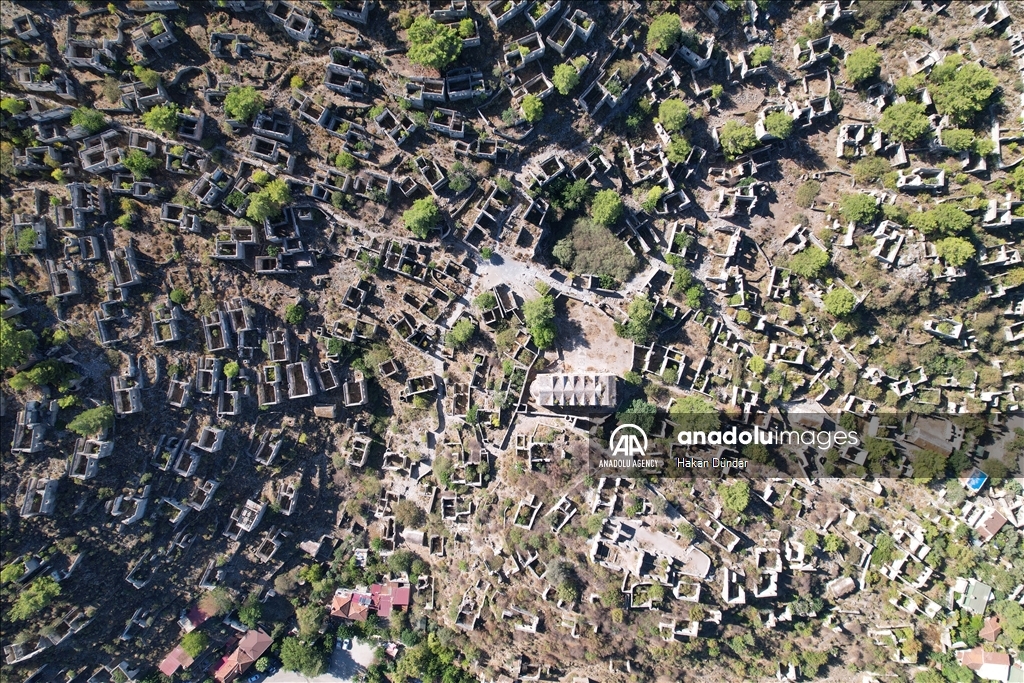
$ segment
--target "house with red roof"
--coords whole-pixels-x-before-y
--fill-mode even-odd
[[[269,649],[274,640],[269,635],[258,629],[248,630],[239,640],[234,650],[219,661],[214,670],[213,677],[219,683],[230,683],[245,673],[247,669]]]
[[[388,618],[394,609],[408,608],[411,603],[411,588],[407,582],[391,581],[386,583],[370,585],[369,589],[355,590],[342,588],[337,590],[332,600],[330,611],[332,616],[348,620],[364,622],[372,611],[382,618]]]
[[[158,667],[162,674],[169,677],[174,675],[180,669],[186,669],[191,666],[194,660],[179,644],[161,661]]]

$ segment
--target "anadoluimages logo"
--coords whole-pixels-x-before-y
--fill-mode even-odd
[[[648,446],[648,436],[638,425],[628,423],[617,426],[612,432],[608,443],[612,447],[611,455],[631,459],[644,457]]]

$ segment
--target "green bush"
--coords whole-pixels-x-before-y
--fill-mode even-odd
[[[682,30],[679,15],[666,13],[656,17],[649,26],[646,41],[647,50],[656,50],[663,53],[675,45],[681,36]]]
[[[853,85],[857,85],[873,77],[878,73],[882,55],[873,47],[859,47],[848,54],[846,61],[847,80]]]
[[[0,318],[0,368],[5,369],[23,364],[36,349],[37,339],[35,334],[30,330],[16,330],[13,319],[6,319]]]
[[[224,375],[228,378],[234,378],[238,376],[240,371],[240,364],[236,361],[230,361],[224,365]]]
[[[942,143],[954,152],[961,152],[970,149],[974,146],[976,135],[974,131],[967,129],[943,129],[941,136]]]
[[[731,160],[757,147],[758,142],[753,128],[747,125],[741,124],[734,120],[730,120],[725,123],[719,136],[721,145],[727,158]]]
[[[910,218],[910,225],[927,235],[937,234],[942,235],[957,235],[969,229],[973,224],[973,218],[958,207],[949,203],[937,205],[928,211],[912,214]]]
[[[142,122],[149,129],[155,132],[165,134],[172,134],[177,130],[178,122],[178,115],[179,111],[176,105],[172,104],[166,104],[153,107],[141,115]]]
[[[455,324],[451,330],[445,337],[445,345],[454,349],[459,349],[465,346],[475,334],[477,330],[477,326],[475,322],[468,318],[462,318]]]
[[[9,620],[16,621],[30,618],[51,604],[54,598],[61,594],[61,587],[55,580],[48,576],[35,579],[26,589],[18,591],[16,600],[8,613]]]
[[[937,254],[949,265],[955,267],[961,267],[969,261],[975,256],[976,250],[973,244],[967,240],[960,237],[948,237],[935,242]]]
[[[343,151],[337,154],[335,158],[335,166],[342,169],[353,170],[358,166],[358,161],[352,154]]]
[[[144,177],[160,166],[157,159],[148,157],[145,152],[139,149],[133,149],[121,159],[123,164],[136,178]]]
[[[246,210],[246,216],[251,220],[262,223],[264,219],[274,218],[280,215],[284,206],[292,201],[291,193],[285,180],[279,178],[269,182],[260,190],[250,196],[250,202]]]
[[[286,307],[284,317],[285,322],[291,325],[298,325],[304,322],[306,317],[306,309],[300,304],[292,304]]]
[[[812,180],[807,180],[796,191],[794,200],[797,205],[802,208],[810,208],[820,192],[821,185],[818,181]]]
[[[793,256],[789,264],[789,268],[794,272],[808,279],[812,279],[817,278],[829,263],[829,254],[816,246],[810,246]]]
[[[553,72],[552,79],[552,83],[557,91],[563,95],[568,95],[578,85],[580,78],[579,74],[574,66],[568,63],[563,63],[555,66]]]
[[[175,288],[170,292],[169,297],[172,302],[179,305],[183,305],[189,300],[189,296],[183,289]]]
[[[782,111],[774,111],[765,116],[765,130],[770,134],[780,139],[787,139],[792,133],[794,125],[794,119]]]
[[[523,115],[527,122],[533,123],[539,120],[543,115],[543,101],[538,97],[534,95],[526,95],[523,100],[521,106]]]
[[[145,68],[140,65],[133,66],[133,72],[138,79],[148,88],[155,88],[160,84],[161,78],[159,73],[151,69]]]
[[[252,86],[234,86],[229,89],[224,101],[225,111],[229,118],[250,123],[264,108],[264,100],[261,94]]]
[[[672,137],[667,150],[666,157],[671,163],[685,163],[692,151],[692,144],[683,136],[678,135]]]
[[[12,97],[7,97],[0,100],[0,110],[4,111],[13,116],[15,116],[23,112],[28,106],[25,101]]]
[[[852,171],[854,178],[857,183],[861,183],[876,182],[882,178],[891,171],[891,166],[885,158],[874,156],[869,156],[860,160],[853,165]]]
[[[420,198],[414,202],[412,207],[403,213],[403,221],[407,229],[421,239],[425,239],[440,219],[439,211],[434,198]]]
[[[103,129],[107,125],[105,116],[100,112],[90,107],[83,106],[76,109],[71,116],[71,122],[73,126],[81,126],[90,134],[96,133]]]
[[[325,671],[325,653],[315,647],[294,637],[288,637],[281,642],[280,657],[283,670],[298,672],[307,677],[317,677]]]
[[[689,119],[690,115],[689,109],[683,101],[678,99],[669,99],[664,101],[660,104],[658,117],[661,124],[668,132],[676,132],[682,130]]]
[[[940,114],[949,115],[954,122],[959,125],[969,124],[988,104],[998,86],[998,81],[992,72],[974,62],[964,63],[962,55],[956,54],[948,57],[935,67],[930,75],[931,91],[936,109]]]
[[[199,656],[209,646],[210,640],[206,634],[200,631],[195,630],[185,634],[180,643],[182,648],[190,657],[195,658]]]
[[[554,298],[548,294],[525,302],[523,306],[523,311],[526,324],[535,345],[541,350],[550,348],[554,342],[556,331],[554,323]]]
[[[407,33],[410,43],[408,58],[414,63],[441,71],[457,59],[462,49],[462,39],[456,29],[425,16],[420,16],[415,19],[408,29]]]
[[[749,65],[754,68],[761,66],[770,62],[773,56],[773,51],[771,47],[766,45],[762,45],[753,49],[749,55]]]
[[[879,211],[877,201],[873,196],[865,194],[849,194],[842,197],[840,204],[840,212],[845,220],[854,222],[861,225],[870,225],[876,218]]]
[[[922,105],[913,101],[908,101],[887,106],[879,122],[878,127],[896,141],[909,143],[917,140],[926,134],[931,128],[929,120]]]
[[[842,318],[850,314],[853,310],[856,304],[856,299],[852,293],[847,289],[843,287],[836,287],[823,297],[823,303],[827,312],[836,317]]]
[[[623,210],[623,205],[622,200],[618,193],[614,190],[601,190],[596,194],[590,210],[591,216],[598,225],[609,227],[615,224],[621,217]]]
[[[113,425],[114,417],[114,410],[109,404],[105,404],[89,410],[85,410],[68,423],[67,428],[72,431],[82,436],[92,436],[104,430],[108,429]]]

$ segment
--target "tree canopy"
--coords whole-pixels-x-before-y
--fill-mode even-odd
[[[653,321],[652,317],[655,310],[654,302],[644,295],[640,295],[633,299],[627,310],[628,317],[626,322],[622,327],[622,335],[638,344],[647,344],[650,340],[652,332]]]
[[[844,287],[836,287],[823,297],[823,301],[826,311],[836,317],[844,317],[850,314],[853,310],[856,304],[856,299],[852,292]]]
[[[263,96],[252,86],[234,86],[229,89],[224,101],[225,111],[230,118],[246,122],[250,122],[255,119],[256,115],[263,110],[264,104]]]
[[[145,177],[159,166],[159,160],[148,157],[144,151],[140,149],[133,149],[121,159],[123,164],[136,178]]]
[[[434,198],[427,197],[416,200],[411,208],[403,212],[403,221],[408,229],[421,239],[425,239],[440,219],[440,214]]]
[[[967,240],[960,237],[947,237],[936,242],[935,244],[938,255],[949,265],[955,267],[959,267],[967,263],[970,259],[974,257],[976,250],[973,244]]]
[[[104,128],[107,124],[106,117],[100,112],[90,107],[83,106],[76,109],[71,116],[71,122],[73,126],[82,126],[88,133],[93,134],[98,132]]]
[[[789,264],[789,268],[794,272],[808,279],[812,279],[817,278],[829,263],[829,254],[816,246],[810,246],[793,256]]]
[[[165,134],[172,134],[177,130],[178,122],[178,109],[176,105],[172,104],[167,104],[153,107],[141,115],[142,122],[149,129],[155,132]]]
[[[313,645],[302,641],[294,637],[288,637],[281,642],[280,657],[283,669],[300,673],[308,677],[317,677],[325,671],[325,654]]]
[[[717,430],[720,426],[720,416],[716,407],[704,398],[694,395],[688,395],[673,403],[670,409],[670,414],[679,431],[704,432]]]
[[[930,78],[932,85],[930,89],[937,111],[941,114],[948,115],[958,125],[970,124],[987,104],[997,89],[998,83],[994,73],[974,62],[964,63],[962,55],[956,54],[948,57],[933,69]]]
[[[766,115],[764,124],[766,132],[780,139],[787,139],[792,133],[794,125],[794,119],[783,111],[774,111]]]
[[[870,225],[876,218],[879,210],[876,198],[867,194],[859,193],[844,195],[840,201],[840,211],[844,219],[854,222],[861,225]]]
[[[571,63],[563,63],[555,66],[553,70],[552,83],[557,91],[563,95],[568,95],[578,84],[580,80],[579,72]]]
[[[463,317],[459,320],[445,337],[445,344],[450,347],[456,349],[464,347],[477,331],[477,325],[472,319]]]
[[[279,178],[268,182],[263,188],[250,196],[250,202],[246,210],[247,218],[259,222],[269,218],[273,218],[280,215],[284,206],[291,202],[291,193],[285,180]]]
[[[720,142],[727,158],[733,159],[757,147],[758,143],[754,130],[751,126],[741,124],[734,120],[730,120],[725,123],[719,135]]]
[[[724,506],[728,509],[740,514],[745,511],[749,504],[750,498],[750,491],[749,482],[742,480],[729,485],[724,484],[719,487],[719,493],[722,498]]]
[[[665,13],[656,17],[649,26],[646,40],[647,50],[656,50],[660,52],[666,52],[678,41],[682,33],[680,18],[675,14]]]
[[[190,657],[196,658],[208,647],[210,640],[206,633],[196,630],[184,635],[181,641],[181,647]]]
[[[555,336],[554,315],[554,299],[549,293],[524,303],[523,310],[526,324],[536,346],[541,349],[549,348],[553,344]]]
[[[543,101],[535,95],[529,94],[524,97],[522,103],[522,109],[524,117],[528,123],[533,123],[539,120],[543,115]]]
[[[609,227],[615,224],[621,217],[623,210],[623,203],[621,198],[615,190],[608,189],[597,192],[591,205],[591,216],[598,225]]]
[[[85,410],[68,423],[67,428],[72,431],[82,436],[91,436],[111,427],[114,420],[114,412],[113,407],[108,404],[105,404],[92,409]]]
[[[556,243],[552,253],[561,263],[576,273],[585,274],[607,275],[618,281],[625,281],[634,273],[639,262],[622,241],[614,236],[609,229],[585,218],[581,218],[574,223],[570,235]]]
[[[875,47],[864,46],[853,50],[846,58],[846,71],[848,81],[853,85],[857,85],[873,77],[878,73],[881,61],[881,55]]]
[[[23,364],[35,350],[37,342],[36,335],[30,330],[16,330],[13,320],[0,318],[0,369],[5,369]]]
[[[969,229],[973,224],[973,218],[957,206],[950,203],[942,203],[927,211],[917,213],[910,215],[910,225],[928,235],[936,234],[941,235],[957,235]]]
[[[687,105],[681,100],[672,98],[665,100],[660,104],[658,116],[660,122],[665,129],[670,132],[676,132],[682,130],[689,119],[690,115],[690,111]]]
[[[924,136],[931,128],[929,120],[922,105],[913,101],[907,101],[886,107],[878,124],[879,129],[887,134],[896,141],[910,143]]]
[[[462,49],[462,39],[455,28],[446,24],[442,24],[427,16],[420,16],[415,19],[407,31],[410,44],[408,54],[409,60],[416,64],[439,70],[444,69],[458,58]]]

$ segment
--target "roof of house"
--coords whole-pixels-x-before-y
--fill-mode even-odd
[[[1007,653],[988,652],[979,646],[969,650],[961,650],[956,653],[957,658],[960,663],[974,671],[979,677],[987,680],[1006,681],[1010,673],[1010,657]]]
[[[974,614],[982,614],[987,606],[992,590],[989,586],[983,583],[975,581],[970,586],[964,596],[963,607],[970,612]]]
[[[372,605],[372,597],[366,593],[361,593],[345,589],[339,589],[332,600],[331,609],[331,616],[362,622],[367,619]]]
[[[222,659],[214,674],[214,678],[222,683],[228,683],[244,673],[248,668],[254,662],[268,650],[273,641],[269,635],[257,629],[248,631],[239,641],[234,651]]]
[[[980,630],[979,635],[983,640],[990,641],[995,641],[1002,629],[999,619],[995,616],[991,616],[985,619],[983,628]]]
[[[394,608],[408,607],[411,602],[411,589],[409,585],[399,582],[393,581],[383,584],[372,584],[368,592],[359,592],[347,589],[339,589],[332,600],[331,609],[331,616],[358,621],[365,621],[370,611],[374,611],[382,618],[388,618]]]
[[[161,661],[158,667],[161,672],[167,676],[172,676],[177,672],[179,668],[187,668],[193,663],[194,659],[183,649],[181,645],[178,645]]]
[[[1007,523],[1007,519],[1000,513],[992,509],[983,519],[983,521],[975,528],[979,536],[986,541],[990,540]]]
[[[379,616],[383,618],[389,617],[393,607],[408,607],[411,597],[411,590],[408,585],[395,582],[390,582],[386,584],[374,584],[369,588],[373,601],[373,605],[376,609]]]

